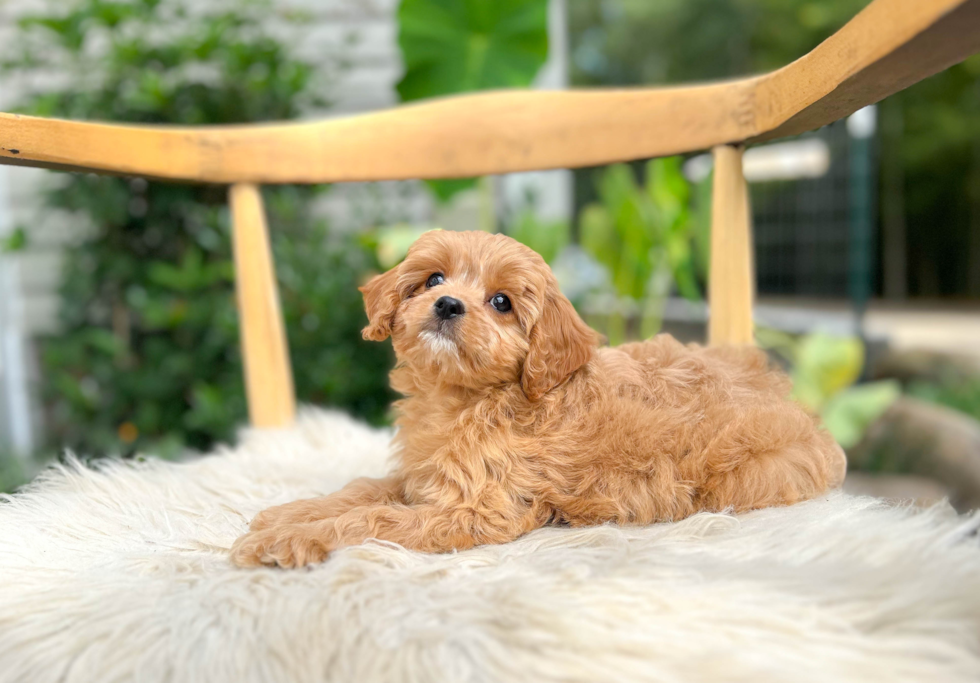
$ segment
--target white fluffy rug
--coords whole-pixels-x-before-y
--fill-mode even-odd
[[[947,506],[920,512],[838,494],[796,506],[742,515],[702,514],[678,523],[641,528],[543,529],[511,544],[440,556],[421,555],[378,542],[344,550],[313,570],[235,569],[225,552],[253,514],[271,504],[331,491],[355,476],[384,472],[388,437],[337,414],[309,411],[291,432],[245,433],[240,447],[182,465],[156,461],[51,470],[32,487],[0,504],[0,679],[7,681],[283,682],[290,681],[797,681],[977,681],[980,677],[980,517],[956,517]]]

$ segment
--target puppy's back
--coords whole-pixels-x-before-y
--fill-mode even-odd
[[[668,334],[660,334],[646,341],[624,344],[613,349],[624,354],[637,363],[637,367],[645,374],[652,372],[659,374],[669,371],[679,376],[688,375],[691,383],[701,385],[708,383],[726,394],[733,390],[739,391],[744,390],[765,395],[769,398],[784,399],[790,395],[791,383],[788,377],[771,363],[767,354],[762,350],[753,346],[704,347],[697,344],[682,344]]]

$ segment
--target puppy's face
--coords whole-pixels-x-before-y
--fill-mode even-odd
[[[362,286],[369,322],[363,333],[365,338],[379,341],[391,336],[399,362],[440,383],[474,389],[519,381],[528,397],[535,401],[590,359],[597,342],[595,333],[586,326],[560,291],[551,271],[539,255],[509,237],[481,232],[456,232],[432,231],[417,239],[402,264]]]

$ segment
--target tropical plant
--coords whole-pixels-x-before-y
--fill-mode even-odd
[[[498,88],[526,87],[530,84],[546,60],[548,48],[547,19],[547,0],[402,0],[398,8],[399,42],[405,68],[404,75],[396,87],[404,102],[459,93]],[[446,200],[459,191],[474,186],[472,179],[434,181],[429,184],[440,199]]]
[[[674,286],[684,298],[700,301],[702,295],[698,280],[707,264],[706,241],[697,234],[708,226],[699,215],[705,207],[694,208],[691,188],[681,172],[679,157],[652,160],[646,164],[644,181],[638,182],[631,168],[622,164],[609,167],[599,176],[598,189],[599,201],[585,206],[580,215],[580,238],[583,249],[608,270],[619,304],[609,317],[607,333],[611,343],[620,343],[627,335],[625,314],[622,304],[635,304],[640,310],[640,332],[642,339],[651,336],[660,329],[665,301]]]
[[[228,440],[245,415],[225,188],[74,174],[59,176],[46,200],[48,207],[70,211],[77,222],[92,225],[91,235],[67,253],[61,293],[61,333],[41,341],[42,377],[51,445],[90,453],[175,452],[186,447],[205,449],[217,440]],[[234,123],[295,118],[307,105],[320,103],[319,71],[291,56],[289,49],[268,31],[270,4],[257,2],[210,4],[206,10],[178,0],[81,0],[71,3],[53,2],[49,11],[20,20],[22,42],[9,50],[5,70],[45,69],[63,76],[52,89],[30,93],[19,110],[39,115],[149,123]],[[265,190],[298,395],[302,401],[339,406],[374,421],[384,420],[389,397],[386,380],[390,349],[359,340],[365,319],[356,284],[377,265],[372,252],[354,239],[332,236],[324,223],[309,213],[310,199],[323,189],[284,187]]]

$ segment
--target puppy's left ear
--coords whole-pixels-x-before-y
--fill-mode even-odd
[[[541,315],[531,331],[529,351],[525,360],[522,375],[522,388],[528,399],[537,400],[590,360],[599,342],[599,335],[585,324],[567,298],[560,291],[556,283],[549,283]]]
[[[395,267],[385,273],[375,276],[358,290],[363,294],[369,324],[362,331],[363,339],[375,341],[383,341],[390,336],[396,310],[401,298],[396,286],[400,267]]]

